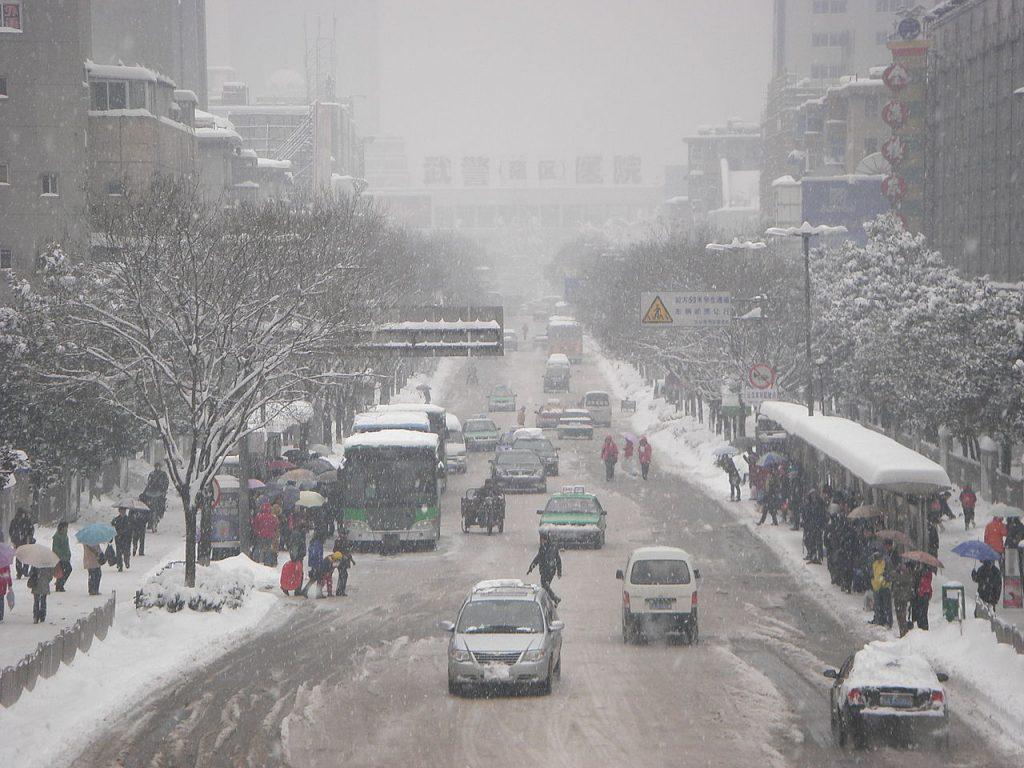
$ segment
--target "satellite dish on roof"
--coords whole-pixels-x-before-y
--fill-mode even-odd
[[[875,152],[863,158],[856,166],[855,173],[859,175],[887,175],[892,171],[889,162],[884,158],[880,152]]]

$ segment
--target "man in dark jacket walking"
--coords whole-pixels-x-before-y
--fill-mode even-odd
[[[164,470],[162,462],[154,463],[154,468],[148,476],[146,486],[139,498],[148,505],[150,512],[147,523],[148,529],[155,533],[164,514],[166,502],[166,497],[169,487],[169,479],[167,474]],[[144,550],[144,537],[140,548]],[[145,554],[140,550],[139,555]]]
[[[25,508],[19,508],[11,522],[8,531],[11,545],[15,548],[33,542],[35,533],[34,523]],[[18,580],[29,573],[29,566],[23,564],[20,560],[15,560],[16,576]]]
[[[114,540],[117,570],[120,572],[130,567],[131,548],[133,527],[124,507],[119,507],[116,516],[110,521],[116,532]]]
[[[556,575],[561,579],[562,573],[562,563],[557,544],[547,536],[542,536],[537,554],[527,570],[527,574],[531,573],[535,567],[539,567],[541,585],[548,593],[551,598],[557,605],[561,599],[556,596],[551,587],[551,583]]]
[[[803,510],[804,544],[807,553],[806,561],[813,564],[820,564],[823,556],[823,535],[827,512],[826,501],[821,493],[812,490],[807,493],[807,500]]]
[[[1002,577],[998,567],[991,561],[986,561],[971,573],[971,577],[977,584],[978,597],[993,609],[995,609],[1001,597],[1002,585]]]

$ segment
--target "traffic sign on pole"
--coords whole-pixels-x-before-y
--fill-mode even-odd
[[[757,390],[767,390],[774,387],[776,380],[776,373],[772,367],[765,363],[757,363],[750,367],[748,375],[748,381],[751,388]]]
[[[692,292],[672,292],[664,291],[659,293],[647,292],[641,294],[640,307],[640,322],[642,327],[687,328],[704,328],[728,325],[733,318],[731,293],[714,291]]]

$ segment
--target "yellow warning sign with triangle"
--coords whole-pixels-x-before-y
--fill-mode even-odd
[[[659,296],[655,296],[653,301],[642,318],[642,324],[671,324],[674,322],[672,317],[664,303]]]

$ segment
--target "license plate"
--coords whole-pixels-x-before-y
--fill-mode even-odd
[[[881,693],[879,701],[881,706],[897,708],[905,708],[912,707],[914,703],[913,695],[909,694],[895,693]]]
[[[646,602],[649,608],[657,610],[662,610],[671,608],[676,602],[675,598],[649,598]]]
[[[503,681],[511,679],[511,667],[503,664],[491,664],[483,667],[484,680]]]

